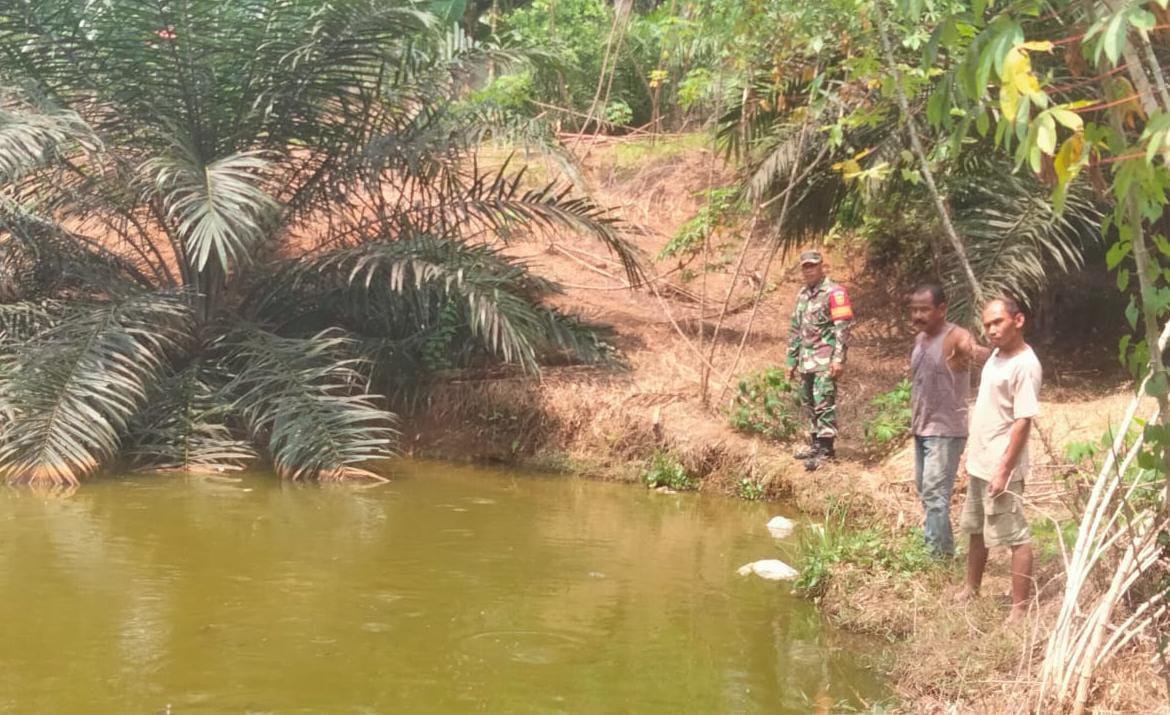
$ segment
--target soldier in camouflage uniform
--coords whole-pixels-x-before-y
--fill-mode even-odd
[[[795,457],[806,460],[805,469],[816,470],[823,460],[835,456],[834,441],[837,435],[836,416],[836,381],[844,370],[848,339],[848,331],[853,312],[846,290],[826,277],[822,254],[817,251],[805,251],[800,255],[801,271],[806,286],[799,293],[791,324],[787,362],[789,380],[794,380],[799,372],[802,380],[804,402],[811,415],[810,444],[796,451]]]

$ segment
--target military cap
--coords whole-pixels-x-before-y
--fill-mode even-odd
[[[820,251],[814,250],[809,250],[801,253],[800,256],[800,265],[813,264],[818,264],[823,261],[823,257]]]

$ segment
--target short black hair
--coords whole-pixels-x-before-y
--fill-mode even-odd
[[[917,295],[925,293],[930,295],[932,302],[932,306],[937,307],[946,303],[947,301],[944,289],[940,284],[934,283],[922,283],[913,291],[912,295]]]
[[[1013,318],[1024,313],[1023,309],[1018,301],[1012,297],[1007,295],[1000,295],[988,301],[987,305],[998,302],[1002,305],[1007,313]]]

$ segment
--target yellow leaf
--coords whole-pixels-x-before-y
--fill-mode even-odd
[[[1074,134],[1062,144],[1054,159],[1054,170],[1060,185],[1066,185],[1080,171],[1080,158],[1084,147],[1083,132]]]
[[[1015,121],[1018,106],[1019,96],[1013,83],[1005,83],[1000,89],[1000,98],[999,96],[1000,109],[1005,120],[1011,121]]]
[[[849,181],[861,173],[862,170],[857,160],[849,159],[842,162],[836,163],[832,165],[833,169],[840,172],[845,180]]]
[[[1054,44],[1050,41],[1027,41],[1018,46],[1025,50],[1031,51],[1050,52],[1054,49]]]
[[[1030,60],[1027,54],[1018,47],[1011,48],[1005,57],[1003,73],[1001,78],[1004,85],[1010,84],[1014,85],[1019,95],[1030,96],[1040,91],[1039,83],[1032,71]]]
[[[1001,79],[1004,84],[1013,83],[1016,75],[1021,73],[1030,72],[1030,62],[1026,54],[1021,52],[1018,48],[1014,47],[1009,49],[1004,58]]]
[[[855,161],[859,161],[869,155],[874,149],[871,147],[863,150],[857,153],[852,157]]]
[[[1036,77],[1030,72],[1023,74],[1016,74],[1014,83],[1017,90],[1022,96],[1030,96],[1039,93],[1040,89],[1039,83]]]

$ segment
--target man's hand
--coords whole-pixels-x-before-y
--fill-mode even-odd
[[[844,371],[844,364],[840,362],[834,362],[830,364],[829,371],[829,377],[834,380],[838,378]]]
[[[989,484],[988,489],[988,496],[994,498],[1005,492],[1009,483],[1012,471],[1009,467],[1003,467],[1001,466]]]
[[[789,382],[795,381],[797,374],[797,369],[795,365],[788,367],[786,373],[786,377]]]

